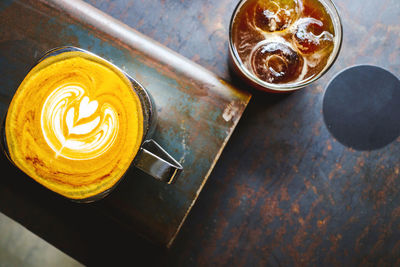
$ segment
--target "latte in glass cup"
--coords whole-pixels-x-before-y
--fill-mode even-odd
[[[140,97],[132,87],[132,83],[122,71],[107,61],[92,54],[77,50],[67,52],[44,58],[31,69],[17,90],[8,109],[5,125],[5,137],[9,157],[15,165],[33,179],[49,189],[68,198],[78,200],[91,198],[112,188],[118,182],[128,169],[138,152],[142,143],[145,130],[143,113]]]

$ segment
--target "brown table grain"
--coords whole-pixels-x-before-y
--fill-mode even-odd
[[[193,209],[171,249],[158,248],[116,229],[99,240],[95,233],[83,235],[81,241],[73,233],[81,229],[59,229],[72,235],[61,248],[82,262],[91,265],[115,262],[120,263],[130,261],[130,267],[143,260],[161,266],[345,266],[400,265],[400,139],[377,151],[358,151],[345,147],[332,137],[324,123],[322,113],[322,101],[326,84],[340,70],[356,64],[372,64],[384,67],[400,78],[400,1],[396,0],[335,0],[343,21],[344,41],[340,55],[335,65],[322,79],[301,91],[285,96],[253,92],[254,96]],[[89,3],[210,70],[244,90],[253,90],[242,83],[228,70],[228,26],[231,14],[238,0],[85,0]],[[66,235],[57,236],[59,245]],[[110,220],[110,230],[114,226]]]

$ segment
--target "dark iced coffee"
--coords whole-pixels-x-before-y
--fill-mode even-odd
[[[334,21],[324,1],[320,0],[247,0],[240,4],[231,25],[231,46],[240,64],[252,75],[269,84],[292,84],[313,79],[317,75],[321,73],[332,60],[332,54],[337,43]]]

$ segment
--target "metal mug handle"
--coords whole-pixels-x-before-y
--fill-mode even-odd
[[[169,184],[173,183],[180,173],[183,169],[180,163],[178,162],[171,156],[158,144],[154,140],[150,139],[143,142],[138,154],[135,158],[133,165],[137,168],[150,175],[156,179],[165,182]]]

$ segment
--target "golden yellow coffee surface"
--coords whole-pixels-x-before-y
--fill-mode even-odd
[[[9,107],[6,122],[6,138],[10,156],[15,165],[42,185],[66,197],[74,199],[85,199],[99,194],[109,189],[118,182],[130,165],[138,151],[143,137],[143,115],[140,101],[129,80],[121,71],[105,60],[84,52],[65,52],[58,55],[45,58],[30,71],[17,90]]]

